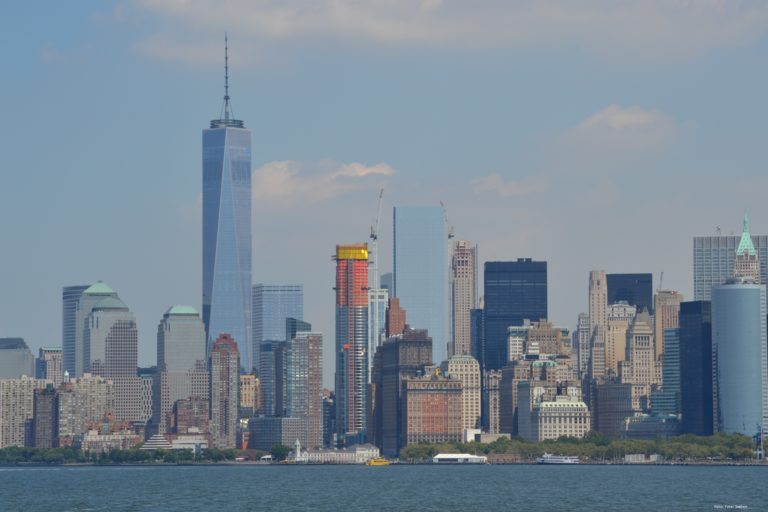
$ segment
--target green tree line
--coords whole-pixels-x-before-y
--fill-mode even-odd
[[[161,450],[147,451],[136,448],[124,450],[112,450],[107,452],[83,451],[70,447],[48,449],[24,447],[9,447],[0,450],[0,464],[20,464],[25,463],[48,464],[113,464],[136,463],[177,463],[218,462],[234,460],[236,456],[236,450],[204,449],[196,456],[192,450]]]
[[[660,439],[646,440],[611,439],[594,432],[582,439],[563,437],[559,439],[540,442],[529,442],[519,438],[501,438],[491,443],[470,442],[466,443],[430,444],[426,443],[410,445],[401,450],[400,459],[416,461],[428,459],[439,453],[469,453],[479,455],[497,454],[511,456],[523,461],[532,461],[546,452],[561,455],[577,456],[586,461],[602,462],[622,461],[627,454],[660,454],[668,462],[741,461],[754,459],[756,446],[752,438],[738,434],[727,434],[721,433],[711,436],[682,435],[665,440]]]

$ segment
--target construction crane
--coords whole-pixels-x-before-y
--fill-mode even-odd
[[[378,246],[379,228],[384,190],[382,186],[379,192],[377,211],[375,222],[370,231],[371,249],[370,253],[373,257],[371,262],[369,257],[372,272],[369,278],[369,290],[373,290],[373,308],[371,322],[369,322],[368,349],[368,361],[369,369],[372,369],[373,357],[378,346],[381,329],[379,322],[379,309],[380,281],[378,259]],[[369,379],[372,372],[369,371]],[[371,306],[369,299],[369,307]]]
[[[440,205],[443,211],[444,215],[444,220],[447,227],[448,225],[448,230],[447,235],[449,240],[453,238],[454,238],[455,234],[454,233],[454,227],[449,224],[447,213],[445,206],[443,202],[444,201],[440,201]]]

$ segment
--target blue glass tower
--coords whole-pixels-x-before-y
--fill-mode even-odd
[[[304,317],[303,308],[304,304],[303,297],[303,285],[297,284],[259,284],[253,285],[252,302],[252,328],[253,368],[260,368],[259,354],[261,343],[268,341],[284,341],[290,339],[286,331],[286,319],[291,318],[301,321]]]
[[[243,121],[234,119],[231,112],[228,90],[228,64],[225,44],[225,92],[222,118],[210,121],[210,129],[203,131],[203,313],[208,350],[220,333],[229,333],[237,344],[243,364],[248,364],[252,361],[250,348],[251,314],[251,132],[244,127]]]
[[[394,283],[392,295],[400,299],[401,307],[406,310],[409,326],[419,329],[427,329],[433,341],[433,362],[439,363],[447,359],[447,319],[448,301],[447,297],[448,263],[446,256],[447,233],[444,212],[440,206],[394,207]]]

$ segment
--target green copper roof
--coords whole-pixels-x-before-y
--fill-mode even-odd
[[[120,300],[116,298],[112,297],[108,297],[98,302],[93,309],[96,310],[112,310],[116,309],[123,310],[128,310],[128,307]]]
[[[108,285],[101,281],[98,281],[92,285],[83,292],[84,294],[91,295],[108,295],[116,293]]]
[[[750,256],[755,256],[757,253],[752,241],[751,236],[749,232],[749,221],[748,216],[745,212],[743,223],[743,230],[739,244],[735,254],[742,255],[746,252]]]
[[[192,315],[197,316],[198,312],[195,308],[191,306],[179,305],[174,305],[167,310],[166,315]]]

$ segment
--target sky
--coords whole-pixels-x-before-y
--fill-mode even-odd
[[[375,219],[379,188],[385,188],[380,240],[381,272],[391,271],[392,206],[443,203],[457,237],[479,244],[480,261],[530,257],[548,262],[550,320],[570,329],[587,306],[588,271],[641,272],[664,273],[663,286],[692,298],[692,236],[740,232],[742,215],[749,212],[753,234],[768,234],[766,151],[768,136],[768,2],[734,0],[549,0],[408,1],[402,0],[131,0],[119,2],[14,2],[0,19],[0,156],[0,241],[0,337],[23,336],[31,348],[61,345],[61,287],[103,280],[115,289],[137,317],[140,365],[155,364],[157,323],[171,304],[201,305],[201,131],[221,113],[223,90],[223,37],[228,32],[230,49],[230,91],[234,113],[253,133],[253,282],[304,284],[306,320],[325,335],[325,384],[333,382],[334,262],[334,244],[366,241]]]

